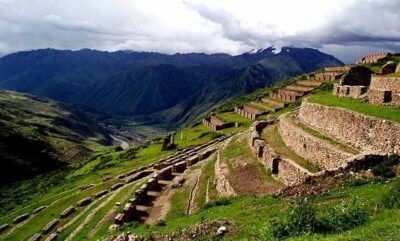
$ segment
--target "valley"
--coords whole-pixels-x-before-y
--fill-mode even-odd
[[[0,229],[0,240],[247,240],[399,240],[400,184],[398,177],[400,171],[399,142],[398,75],[396,68],[389,74],[385,69],[389,61],[400,64],[399,54],[384,55],[371,55],[355,65],[325,67],[299,74],[267,87],[263,87],[244,95],[227,99],[206,110],[202,120],[198,118],[175,130],[168,142],[173,142],[172,148],[164,148],[166,142],[159,138],[126,148],[98,147],[87,160],[71,163],[65,168],[28,180],[2,186]],[[124,128],[104,118],[100,126],[122,136]],[[375,89],[375,81],[384,81],[386,89]],[[127,126],[136,124],[126,121]],[[12,92],[16,96],[26,96]]]

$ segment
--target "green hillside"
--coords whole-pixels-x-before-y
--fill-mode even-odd
[[[105,131],[86,116],[86,114],[78,110],[47,99],[8,91],[0,91],[0,127],[1,131],[0,138],[0,157],[2,165],[0,177],[2,184],[25,178],[31,177],[37,174],[63,167],[71,163],[78,162],[87,159],[99,148],[103,145],[110,144],[110,140]]]

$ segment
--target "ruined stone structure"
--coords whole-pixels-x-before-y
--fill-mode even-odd
[[[338,72],[319,72],[321,73],[316,73],[314,74],[315,78],[315,80],[324,81],[332,81],[340,78],[343,74],[344,73]]]
[[[345,73],[349,71],[350,69],[350,67],[348,66],[341,66],[337,67],[325,67],[324,70],[326,72],[330,72]]]
[[[300,92],[288,90],[280,89],[278,91],[270,93],[270,96],[273,98],[277,98],[285,101],[292,102],[296,101],[298,98],[304,95],[304,92]]]
[[[158,196],[164,190],[166,186],[171,184],[175,178],[180,176],[187,168],[209,157],[216,149],[210,146],[227,138],[225,137],[221,137],[199,146],[195,148],[188,148],[179,152],[175,155],[171,155],[164,159],[160,160],[156,163],[148,166],[131,172],[127,174],[126,181],[128,183],[140,179],[139,177],[147,176],[153,172],[153,176],[135,192],[135,198],[129,200],[129,201],[125,206],[122,213],[117,214],[114,218],[114,222],[119,225],[121,225],[125,222],[129,222],[133,220],[144,222],[148,218],[149,212],[152,208],[153,202]],[[149,170],[152,166],[153,171]]]
[[[365,94],[367,93],[367,86],[361,86],[363,85],[356,86],[346,85],[334,84],[333,89],[333,95],[340,97],[346,97],[359,98]]]
[[[363,86],[367,86],[370,84],[371,76],[374,72],[368,68],[361,66],[354,66],[344,75],[341,77],[340,81],[340,85],[346,85],[357,86],[361,85]]]
[[[395,73],[397,65],[392,61],[388,61],[385,65],[383,65],[379,71],[379,74],[384,75]]]
[[[367,93],[367,86],[370,84],[371,76],[373,72],[369,69],[365,67],[360,66],[356,66],[350,68],[348,72],[341,77],[339,84],[334,85],[332,94],[339,97],[346,97],[359,98],[363,96],[363,95]]]
[[[398,64],[396,68],[395,73],[400,73],[400,64]]]
[[[171,134],[164,138],[162,148],[162,150],[168,150],[173,149],[175,148],[174,139],[174,133]]]
[[[265,111],[261,110],[251,106],[245,105],[241,107],[235,107],[234,112],[249,119],[255,120],[257,117],[265,113]]]
[[[382,105],[380,104],[390,104],[396,106],[400,106],[400,77],[373,76],[371,80],[370,88],[368,92],[368,100],[370,103]]]
[[[294,161],[281,156],[274,151],[260,136],[262,129],[273,123],[265,121],[256,121],[249,129],[249,145],[254,153],[266,167],[271,170],[273,176],[288,186],[311,182],[327,176],[333,176],[340,173],[352,171],[366,170],[375,164],[383,160],[384,157],[392,153],[398,153],[400,149],[400,124],[365,116],[361,114],[355,113],[344,109],[324,106],[316,104],[308,103],[306,99],[303,102],[298,115],[298,120],[309,126],[354,148],[354,152],[349,153],[335,146],[331,143],[307,133],[295,124],[296,119],[289,118],[285,115],[279,118],[279,132],[286,145],[298,155],[318,166],[322,171],[313,173],[299,165]],[[355,150],[360,150],[358,155]]]
[[[221,120],[215,116],[211,116],[207,118],[203,118],[203,125],[215,131],[218,131],[229,127],[232,125],[229,123],[227,123]]]
[[[282,157],[276,154],[265,142],[260,136],[260,134],[264,128],[268,125],[272,124],[272,121],[256,121],[249,129],[249,144],[255,155],[259,158],[266,168],[271,170],[273,176],[288,186],[299,184],[305,182],[310,175],[313,175],[309,171],[303,168],[293,161]]]
[[[380,53],[376,53],[368,55],[362,58],[355,63],[357,64],[361,64],[376,63],[381,60],[389,56],[391,54],[387,52],[378,52]]]
[[[346,109],[325,106],[317,104],[311,103],[305,100],[302,104],[298,116],[299,120],[316,129],[321,131],[354,148],[364,151],[372,151],[386,153],[400,153],[400,124],[395,122],[376,118],[353,112]]]

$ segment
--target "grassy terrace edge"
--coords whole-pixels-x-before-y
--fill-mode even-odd
[[[321,91],[317,93],[308,97],[307,99],[310,103],[314,103],[332,107],[339,107],[351,110],[356,112],[375,117],[392,121],[396,122],[400,122],[400,108],[395,108],[392,106],[379,106],[363,102],[359,100],[353,99],[346,97],[336,97],[332,95],[330,91]]]

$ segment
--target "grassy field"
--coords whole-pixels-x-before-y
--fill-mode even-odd
[[[308,98],[309,102],[316,103],[328,106],[339,107],[345,108],[350,110],[371,116],[389,120],[397,122],[400,122],[400,108],[396,108],[389,106],[379,106],[359,101],[359,100],[343,97],[336,97],[331,94],[331,92],[325,91],[320,92],[313,95]]]

